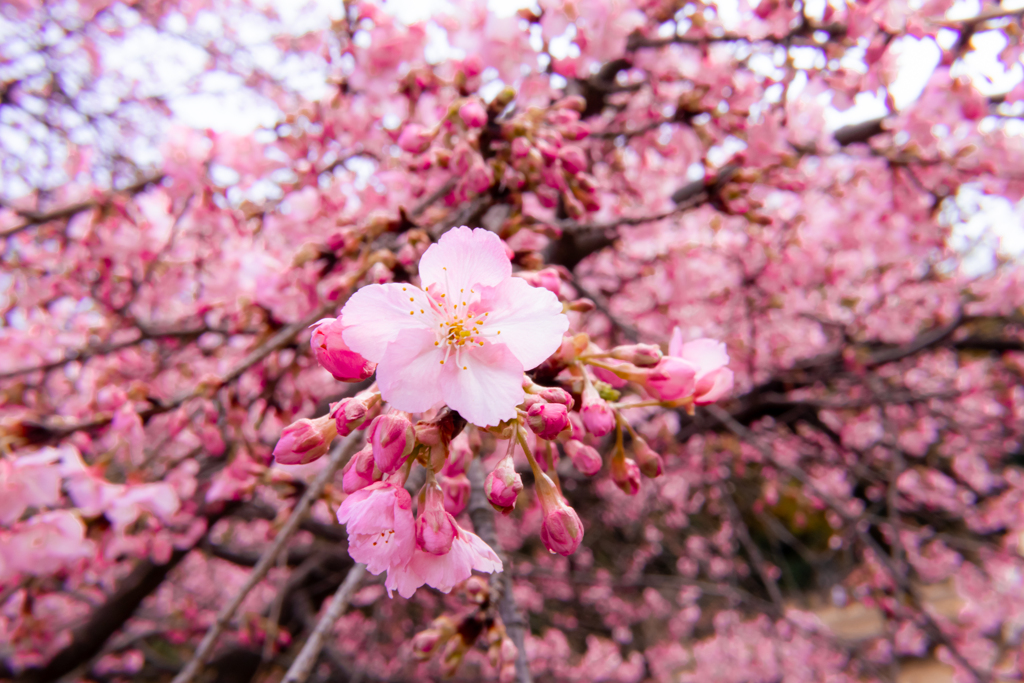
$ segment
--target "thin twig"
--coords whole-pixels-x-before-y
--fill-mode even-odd
[[[307,489],[272,543],[264,552],[246,582],[227,605],[222,609],[204,637],[192,658],[171,683],[189,683],[195,677],[210,655],[220,635],[232,619],[247,595],[266,575],[290,539],[299,528],[302,520],[314,502],[318,500],[325,487],[339,469],[344,466],[361,444],[362,433],[354,433],[343,440],[334,448],[327,463]]]
[[[366,568],[364,564],[356,564],[349,571],[345,579],[339,586],[333,597],[332,601],[319,621],[297,657],[289,668],[282,683],[301,683],[306,680],[317,661],[326,641],[327,636],[340,616],[347,608],[350,600],[364,574]]]

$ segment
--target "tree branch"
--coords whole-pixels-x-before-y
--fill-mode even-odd
[[[333,450],[326,465],[307,489],[272,543],[262,555],[246,582],[219,614],[199,645],[192,658],[171,683],[189,683],[198,673],[211,653],[221,633],[232,619],[246,596],[266,575],[289,540],[299,528],[302,519],[336,473],[358,449],[362,439],[362,433],[354,433],[341,441]]]

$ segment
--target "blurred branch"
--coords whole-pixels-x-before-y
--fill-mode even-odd
[[[307,489],[270,546],[265,550],[245,583],[222,609],[204,637],[192,658],[171,683],[188,683],[197,675],[212,651],[221,633],[231,621],[247,595],[266,575],[289,540],[299,528],[302,519],[338,470],[345,465],[358,448],[362,439],[362,433],[355,433],[343,439],[334,447],[327,463]]]
[[[316,663],[325,644],[328,633],[332,630],[335,623],[348,606],[350,600],[365,572],[366,567],[362,564],[355,564],[337,589],[330,604],[319,621],[297,657],[288,670],[282,683],[303,683],[308,677]]]

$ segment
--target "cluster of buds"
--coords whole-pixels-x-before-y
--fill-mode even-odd
[[[411,641],[413,655],[421,661],[426,661],[439,654],[443,673],[447,676],[453,676],[466,654],[478,641],[486,646],[489,663],[498,671],[498,680],[502,683],[509,683],[515,679],[515,663],[519,650],[509,636],[501,619],[494,613],[490,590],[486,582],[478,577],[473,577],[464,584],[464,592],[474,607],[458,617],[446,614],[435,619],[428,628],[416,634]]]
[[[502,134],[509,146],[499,154],[499,164],[495,169],[507,186],[516,191],[533,191],[544,206],[553,207],[561,200],[568,214],[575,219],[587,212],[599,209],[595,190],[597,181],[588,173],[589,163],[585,150],[575,143],[588,136],[590,130],[580,120],[580,113],[585,109],[585,101],[580,96],[571,96],[563,99],[547,110],[531,108],[503,123]]]

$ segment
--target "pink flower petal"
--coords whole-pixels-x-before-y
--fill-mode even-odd
[[[365,286],[353,294],[343,309],[342,314],[345,325],[343,340],[351,349],[370,361],[379,363],[386,352],[388,344],[396,339],[405,330],[432,330],[436,325],[436,313],[432,310],[428,295],[417,287],[407,284],[389,283]]]
[[[383,396],[393,408],[408,412],[423,412],[443,402],[443,395],[441,387],[441,377],[446,368],[441,362],[445,356],[446,346],[435,345],[436,337],[432,331],[421,329],[404,332],[396,342],[388,345],[377,370],[377,381]]]
[[[678,356],[698,366],[698,381],[709,372],[725,366],[730,362],[726,346],[723,342],[705,338],[691,341],[681,345]]]
[[[480,426],[494,426],[515,416],[515,409],[525,398],[522,383],[523,366],[506,346],[499,344],[488,344],[463,353],[457,365],[453,353],[450,367],[441,376],[441,390],[446,404],[471,423]],[[407,368],[406,372],[413,372]]]
[[[500,330],[500,336],[491,337],[493,342],[504,344],[523,365],[524,370],[531,370],[552,355],[562,343],[562,336],[569,326],[568,317],[563,314],[562,305],[554,294],[546,289],[534,287],[521,278],[510,278],[496,287],[487,291],[481,301],[480,308],[489,312],[486,324],[487,332]]]
[[[473,288],[479,292],[482,286],[494,286],[511,276],[511,264],[501,240],[496,234],[480,228],[471,230],[465,226],[451,229],[443,235],[437,243],[430,246],[419,262],[419,272],[424,289],[434,284],[453,299],[461,291],[468,295]],[[350,322],[346,313],[346,323]]]

